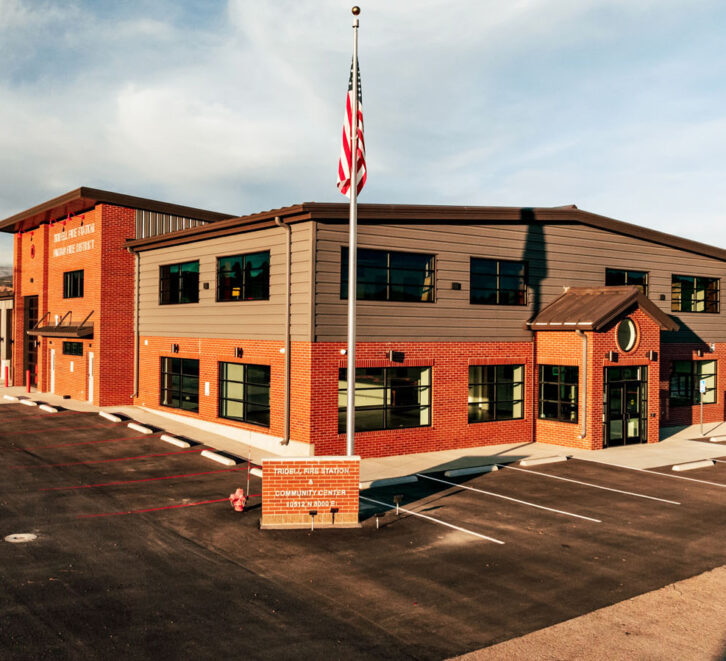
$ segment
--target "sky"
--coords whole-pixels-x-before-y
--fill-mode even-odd
[[[576,205],[584,210],[726,247],[726,3],[720,0],[361,0],[359,40],[368,179],[359,202],[526,206]],[[337,0],[0,0],[0,219],[83,185],[239,215],[306,201],[346,201],[335,186],[352,43],[350,3]],[[12,263],[11,237],[0,235],[0,264]]]

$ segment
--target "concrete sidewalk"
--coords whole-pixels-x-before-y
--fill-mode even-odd
[[[726,456],[726,446],[695,439],[726,434],[726,422],[705,424],[703,436],[699,425],[661,430],[662,439],[659,443],[625,446],[596,451],[580,450],[550,444],[536,443],[490,445],[434,452],[365,459],[361,461],[361,482],[367,483],[372,481],[406,476],[418,472],[428,472],[508,462],[529,458],[552,456],[565,456],[636,468],[648,468]],[[103,410],[122,414],[138,422],[203,443],[211,447],[257,463],[264,457],[276,456],[270,452],[196,427],[191,418],[188,424],[136,406],[96,407],[86,402],[68,399],[46,393],[26,393],[23,387],[0,388],[0,402],[8,403],[2,396],[6,394],[18,397],[24,397],[73,410],[96,412]]]

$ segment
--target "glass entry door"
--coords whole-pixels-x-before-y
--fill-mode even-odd
[[[647,367],[636,366],[634,367],[605,367],[604,402],[604,446],[608,447],[647,442]]]
[[[24,299],[25,321],[24,346],[24,370],[23,379],[25,379],[25,373],[29,372],[31,386],[37,386],[37,367],[38,341],[36,337],[28,335],[26,331],[33,328],[38,322],[39,311],[38,304],[38,295],[26,296]]]

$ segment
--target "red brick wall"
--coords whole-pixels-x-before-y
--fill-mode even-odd
[[[360,457],[320,457],[299,459],[263,459],[262,515],[261,528],[280,528],[311,527],[310,510],[316,511],[315,526],[353,526],[358,525]],[[337,508],[338,512],[332,513],[331,508]]]
[[[577,424],[548,420],[536,419],[536,441],[586,449],[603,449],[603,412],[604,368],[610,366],[627,366],[636,365],[648,367],[648,442],[658,442],[659,414],[659,378],[660,368],[658,360],[650,361],[646,355],[649,350],[656,351],[660,358],[660,329],[652,319],[640,310],[636,310],[627,316],[633,320],[638,328],[638,337],[634,349],[626,354],[621,351],[616,342],[617,326],[622,317],[599,332],[586,331],[588,346],[586,436],[581,439],[584,400],[583,389],[582,338],[573,331],[538,331],[536,339],[537,364],[578,366],[580,379],[579,396],[580,404]],[[618,360],[613,362],[606,360],[609,351],[616,351]]]
[[[94,351],[94,403],[98,405],[128,404],[133,390],[133,345],[134,259],[123,246],[125,240],[133,236],[135,219],[134,210],[99,204],[95,209],[45,225],[15,237],[16,300],[14,361],[16,386],[22,382],[24,319],[23,299],[29,295],[39,295],[39,318],[50,312],[43,325],[50,325],[71,311],[64,324],[78,325],[93,311],[89,321],[94,327],[94,339],[84,341],[83,357],[62,355],[62,338],[38,338],[38,387],[42,392],[50,389],[49,359],[51,347],[56,350],[55,392],[81,400],[88,400],[88,350]],[[84,270],[84,297],[63,299],[63,273],[76,270]],[[31,247],[35,245],[35,255],[31,257]],[[74,371],[70,372],[70,361],[74,362]]]
[[[718,422],[726,420],[726,344],[715,344],[715,349],[712,353],[708,344],[669,344],[665,343],[661,345],[662,354],[660,362],[661,418],[663,426],[669,426],[699,424],[700,420],[700,405],[672,407],[668,396],[672,366],[672,361],[677,360],[700,361],[716,360],[716,403],[703,405],[703,418],[706,423]],[[696,352],[700,350],[704,354],[699,357]]]

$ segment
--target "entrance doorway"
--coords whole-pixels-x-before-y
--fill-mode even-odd
[[[33,328],[38,322],[39,309],[38,306],[38,295],[26,296],[24,300],[25,329],[24,338],[24,377],[29,371],[30,377],[30,386],[37,386],[37,365],[38,341],[36,337],[27,334],[27,331]]]
[[[610,447],[647,442],[647,417],[648,413],[647,366],[629,366],[627,367],[606,367],[604,377],[604,447]]]

